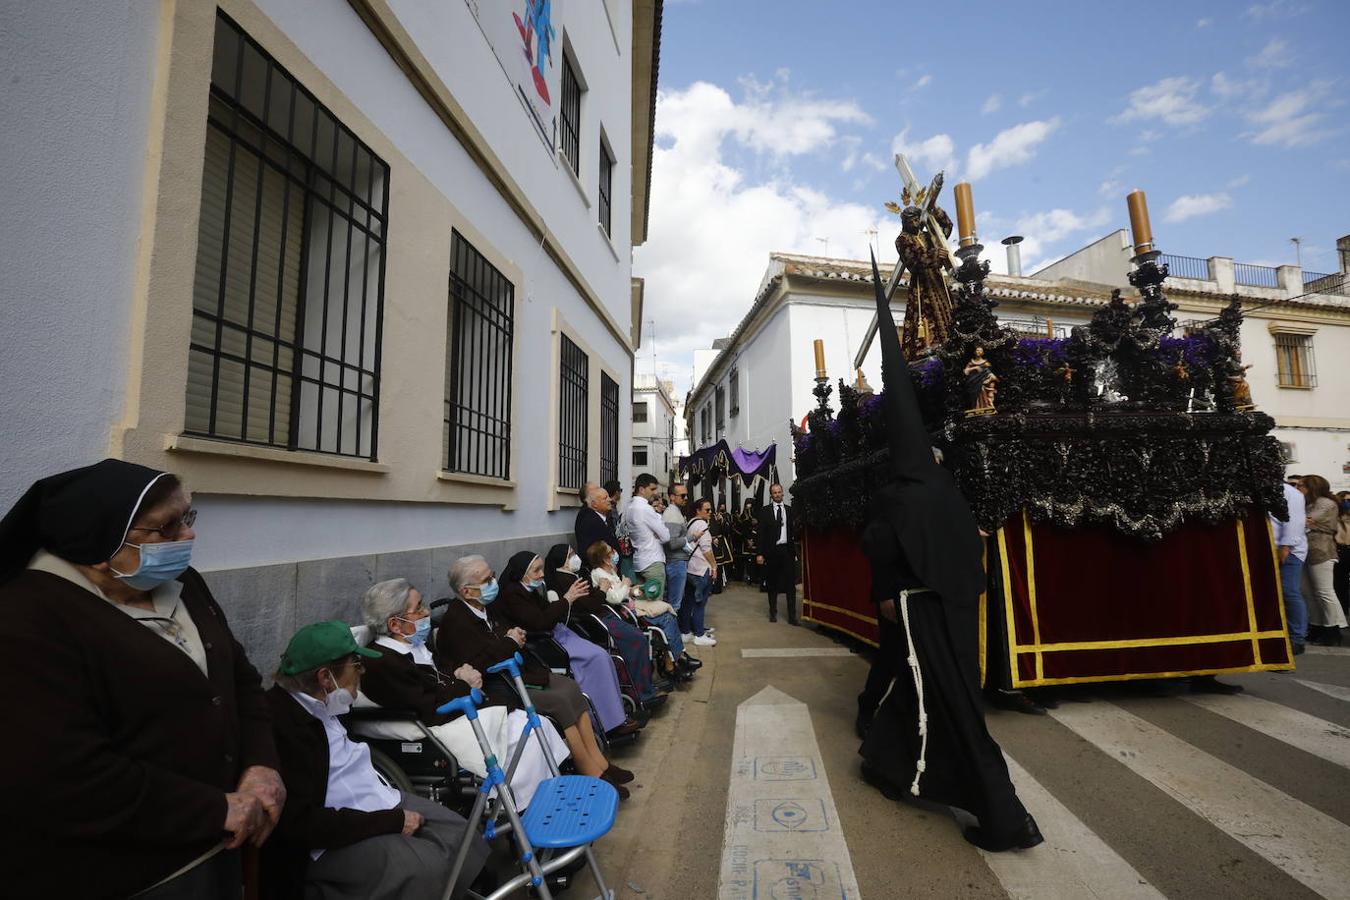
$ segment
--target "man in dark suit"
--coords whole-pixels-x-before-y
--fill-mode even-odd
[[[762,508],[759,515],[757,564],[763,568],[768,596],[770,622],[777,622],[778,594],[786,594],[788,624],[799,625],[796,591],[796,564],[792,540],[793,521],[790,507],[784,501],[784,491],[781,485],[776,483],[770,486],[771,503]]]
[[[602,541],[608,544],[616,551],[620,550],[618,538],[610,521],[611,503],[610,497],[604,488],[593,482],[587,482],[584,506],[578,511],[574,528],[575,550],[584,562],[589,547],[596,542]]]

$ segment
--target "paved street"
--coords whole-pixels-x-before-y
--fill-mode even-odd
[[[1350,896],[1350,652],[1308,653],[1294,674],[1237,676],[1247,692],[1236,697],[1148,696],[1128,686],[1085,689],[1046,718],[990,711],[989,727],[1005,749],[1019,794],[1039,821],[1047,843],[1031,852],[990,856],[966,844],[949,811],[888,801],[859,778],[852,715],[868,662],[823,633],[766,622],[761,594],[739,586],[711,600],[709,619],[720,631],[717,648],[703,648],[704,673],[649,726],[639,744],[618,756],[639,775],[614,833],[601,843],[601,862],[618,897],[657,900],[726,897],[855,897],[1197,898]]]

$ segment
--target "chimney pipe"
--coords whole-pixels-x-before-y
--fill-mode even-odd
[[[1006,248],[1008,274],[1014,276],[1022,276],[1019,244],[1024,240],[1023,236],[1013,235],[1000,241]]]

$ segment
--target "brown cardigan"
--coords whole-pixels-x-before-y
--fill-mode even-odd
[[[469,694],[471,686],[433,667],[416,664],[410,654],[403,654],[374,643],[371,648],[381,651],[382,657],[363,660],[365,671],[361,680],[361,690],[370,700],[387,709],[416,711],[421,722],[428,725],[438,725],[457,718],[458,714],[438,714],[437,708],[447,702]],[[493,705],[490,700],[482,705]]]
[[[0,745],[0,791],[7,813],[0,837],[0,890],[8,897],[122,897],[150,887],[225,839],[226,793],[235,790],[242,770],[253,765],[279,765],[260,680],[200,575],[190,568],[181,576],[183,600],[199,632],[207,658],[208,678],[182,651],[101,597],[57,575],[28,569],[0,587],[0,683],[8,688],[10,729]]]
[[[467,663],[484,675],[485,682],[489,680],[487,668],[522,650],[506,633],[513,627],[494,615],[493,604],[485,607],[488,617],[486,624],[462,599],[452,597],[436,634],[434,654],[436,665],[442,672],[451,672]],[[526,662],[522,673],[527,684],[533,686],[548,686],[550,671],[528,655],[521,653]]]
[[[282,687],[275,685],[265,694],[272,711],[277,746],[281,757],[281,773],[288,790],[287,801],[277,828],[263,847],[263,897],[281,900],[302,897],[310,850],[342,848],[374,836],[402,833],[404,814],[401,807],[373,812],[325,806],[329,773],[329,745],[323,723],[308,712]]]

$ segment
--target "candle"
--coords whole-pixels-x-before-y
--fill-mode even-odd
[[[814,339],[814,350],[817,378],[826,378],[827,374],[825,364],[823,339]]]
[[[1054,324],[1052,319],[1047,319],[1046,322],[1047,333],[1047,337],[1052,338],[1054,337]]]
[[[1129,214],[1135,254],[1138,255],[1153,250],[1154,246],[1145,193],[1137,188],[1126,196]]]
[[[955,187],[955,196],[959,238],[961,247],[967,247],[977,243],[973,205],[972,189],[969,182],[960,182]]]

